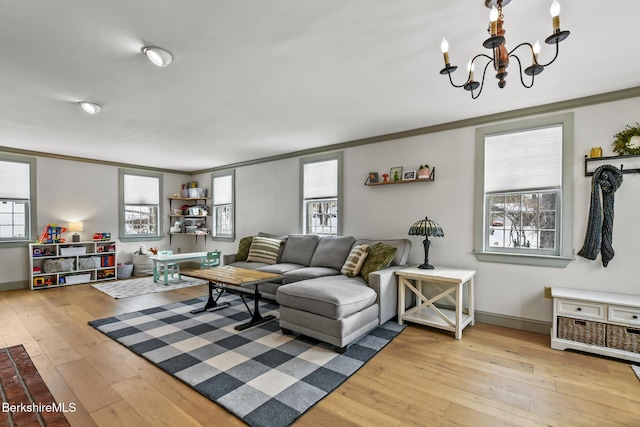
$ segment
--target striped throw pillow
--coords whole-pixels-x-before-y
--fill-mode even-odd
[[[368,253],[368,245],[359,245],[353,247],[350,252],[346,260],[341,269],[341,273],[347,276],[352,277],[358,275]]]
[[[277,239],[255,236],[252,240],[248,256],[246,261],[253,262],[261,262],[267,264],[276,264],[279,256],[280,248],[282,241]]]

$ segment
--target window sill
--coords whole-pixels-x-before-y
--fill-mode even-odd
[[[164,236],[161,236],[156,235],[152,236],[120,236],[118,237],[120,241],[125,242],[147,241],[157,241],[162,240]]]
[[[569,263],[576,258],[570,257],[558,256],[538,255],[516,254],[496,253],[474,251],[473,253],[479,261],[524,265],[547,267],[565,268]]]

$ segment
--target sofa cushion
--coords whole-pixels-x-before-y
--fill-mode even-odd
[[[380,242],[397,248],[397,252],[392,261],[390,265],[397,265],[402,266],[407,263],[411,248],[411,241],[408,239],[399,239],[379,240],[363,239],[359,239],[354,243],[357,245],[367,244],[370,246],[376,243]]]
[[[306,268],[304,265],[289,263],[276,263],[278,264],[268,265],[262,266],[256,269],[261,271],[278,274],[283,274],[290,271],[299,269]]]
[[[260,268],[268,265],[268,264],[261,262],[256,262],[240,261],[238,262],[234,262],[228,265],[234,266],[232,267],[244,268],[254,270],[256,270]]]
[[[392,246],[387,245],[381,242],[379,242],[370,246],[368,250],[368,254],[360,271],[360,275],[368,282],[369,275],[370,273],[384,268],[390,264],[397,252],[397,248]]]
[[[285,272],[281,283],[286,284],[291,283],[303,280],[312,279],[320,277],[331,276],[339,275],[341,273],[337,270],[329,267],[306,267]]]
[[[305,266],[309,266],[320,237],[316,235],[289,235],[286,241],[285,247],[280,258],[280,263],[287,263],[300,264]]]
[[[310,263],[309,265],[313,267],[330,267],[340,271],[356,239],[351,236],[324,236],[320,238]]]
[[[336,277],[325,277],[298,282],[279,287],[277,291],[277,302],[281,305],[303,311],[317,314],[328,318],[335,319],[345,318],[366,308],[375,303],[377,295],[375,291],[364,284],[361,280],[340,275]]]
[[[357,245],[352,248],[346,260],[341,268],[340,272],[345,275],[351,277],[358,275],[366,258],[368,254],[369,245]]]
[[[252,241],[247,261],[258,262],[262,262],[266,264],[276,264],[280,252],[281,240],[257,236],[252,239]]]
[[[253,237],[254,236],[248,236],[243,238],[239,240],[238,248],[235,259],[237,261],[246,261],[248,257]]]

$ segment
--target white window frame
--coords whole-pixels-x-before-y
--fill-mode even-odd
[[[228,170],[211,173],[211,177],[212,217],[211,236],[214,240],[225,241],[235,241],[235,209],[235,170]],[[231,203],[226,203],[220,204],[216,203],[215,184],[217,178],[231,177]],[[231,225],[231,233],[223,233],[218,230],[218,212],[231,209],[229,213]]]
[[[163,183],[163,174],[154,172],[129,169],[119,169],[119,239],[122,241],[144,241],[161,240],[163,237],[163,211],[162,207]],[[127,175],[140,176],[158,179],[158,204],[148,205],[155,207],[157,215],[156,220],[156,232],[147,234],[131,234],[126,232],[126,223],[125,186],[124,182]]]
[[[29,167],[29,186],[28,190],[29,194],[26,199],[20,198],[10,197],[6,194],[0,194],[0,203],[6,202],[11,203],[23,203],[25,207],[25,236],[21,237],[7,238],[0,239],[0,247],[5,247],[20,246],[27,243],[35,241],[38,237],[36,228],[37,208],[36,186],[37,182],[37,166],[36,159],[31,157],[20,156],[4,153],[0,153],[0,160],[4,162],[9,162],[27,164]]]
[[[300,231],[304,234],[311,234],[308,228],[308,218],[307,213],[309,203],[318,202],[330,202],[335,199],[336,214],[336,234],[320,234],[323,235],[342,235],[343,219],[343,205],[342,201],[343,187],[343,159],[342,152],[333,152],[300,158]],[[337,194],[333,197],[318,199],[305,199],[305,184],[304,173],[305,165],[313,163],[327,162],[328,161],[337,161]]]
[[[476,156],[474,239],[474,253],[479,261],[483,261],[537,266],[566,267],[570,261],[574,259],[573,240],[573,167],[574,139],[574,113],[567,113],[505,123],[476,129]],[[553,251],[512,248],[491,248],[488,241],[491,231],[490,216],[488,202],[489,198],[485,188],[485,138],[491,135],[511,133],[556,125],[562,125],[562,188],[550,191],[557,191],[556,206],[556,247]],[[523,188],[513,193],[527,193],[537,189],[527,189]]]

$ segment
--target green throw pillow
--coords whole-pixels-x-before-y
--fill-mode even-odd
[[[281,240],[255,236],[252,241],[247,261],[252,262],[261,262],[267,264],[276,264],[278,259],[282,242]]]
[[[392,246],[387,245],[381,242],[379,242],[369,246],[368,254],[360,271],[360,274],[364,280],[368,282],[369,274],[382,269],[389,265],[393,259],[397,251],[397,248]]]
[[[236,254],[235,261],[246,261],[248,257],[253,237],[254,236],[248,236],[240,239],[237,252]]]

